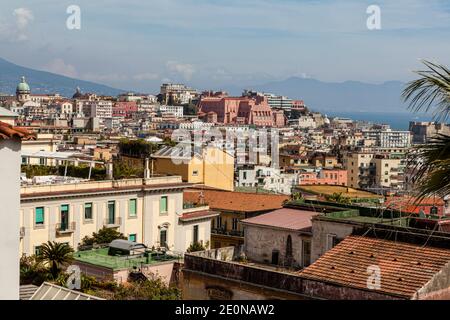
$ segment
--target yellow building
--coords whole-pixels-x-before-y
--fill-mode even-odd
[[[234,187],[234,157],[221,149],[214,147],[207,147],[198,152],[190,153],[186,154],[181,147],[165,147],[152,155],[153,161],[153,173],[160,174],[180,175],[183,181],[188,183],[201,184],[210,187],[223,190],[232,191]]]

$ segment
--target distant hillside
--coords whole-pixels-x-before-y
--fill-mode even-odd
[[[0,58],[0,92],[5,93],[14,94],[18,83],[20,82],[20,77],[25,76],[27,82],[30,86],[32,93],[39,93],[43,94],[48,93],[57,93],[67,97],[72,97],[78,85],[80,87],[82,92],[91,92],[106,95],[116,95],[125,91],[122,90],[99,84],[87,81],[79,80],[55,74],[48,72],[35,70],[17,65]]]
[[[339,111],[352,112],[356,111],[369,112],[401,112],[406,111],[405,106],[401,100],[401,93],[405,83],[397,81],[391,81],[380,84],[372,84],[354,81],[348,81],[340,83],[324,82],[317,80],[292,77],[282,81],[272,82],[266,84],[246,87],[250,89],[288,96],[294,99],[303,99],[306,105],[314,110],[327,111]],[[241,94],[244,88],[230,87],[225,89],[232,94]]]

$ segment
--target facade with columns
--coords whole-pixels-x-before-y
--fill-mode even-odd
[[[188,247],[194,240],[205,243],[209,241],[211,222],[209,208],[203,207],[198,209],[201,214],[192,214],[192,209],[183,209],[183,189],[189,185],[182,182],[179,176],[136,179],[101,181],[94,181],[75,184],[40,185],[21,187],[20,227],[20,253],[28,255],[38,253],[41,245],[48,241],[67,243],[76,250],[83,238],[104,227],[116,229],[125,235],[129,240],[145,244],[149,247],[164,247],[171,251],[178,253],[184,253]],[[187,227],[185,218],[193,216]]]

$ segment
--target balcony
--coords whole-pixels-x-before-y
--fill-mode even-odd
[[[105,219],[103,225],[107,228],[115,228],[120,227],[121,223],[121,217],[117,217],[113,219],[112,219],[109,218]]]
[[[59,235],[65,235],[70,234],[74,232],[76,228],[76,222],[73,222],[69,223],[57,223],[56,226],[56,234]]]
[[[212,228],[211,233],[216,234],[232,236],[237,237],[244,237],[244,231],[238,230],[226,230],[226,229],[222,227],[223,228]]]

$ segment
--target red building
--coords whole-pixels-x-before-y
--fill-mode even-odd
[[[132,114],[137,112],[138,111],[138,107],[135,101],[130,101],[132,102],[116,102],[113,106],[113,117],[124,117],[128,118],[132,117]]]
[[[299,174],[299,185],[339,185],[343,186],[347,185],[347,170],[341,169],[322,169],[319,173],[313,172],[303,172]]]
[[[217,115],[217,122],[225,124],[244,124],[260,126],[274,126],[274,115],[265,97],[230,97],[222,92],[214,94],[210,94],[201,98],[199,105],[199,112],[206,114],[213,112]],[[278,117],[277,123],[281,122]]]

